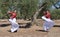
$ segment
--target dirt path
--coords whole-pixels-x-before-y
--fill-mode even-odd
[[[58,26],[53,27],[50,31],[49,29],[49,32],[44,32],[41,30],[43,30],[42,26],[38,26],[34,25],[29,28],[19,28],[18,32],[14,33],[9,32],[11,26],[9,24],[8,26],[2,27],[0,27],[0,37],[60,37],[60,27]]]
[[[7,31],[10,29],[10,26],[6,26],[8,27],[0,27],[0,37],[60,37],[60,28],[58,27],[53,27],[48,33],[46,32],[41,31],[42,29],[42,27],[37,26],[33,26],[30,28],[20,28],[17,33],[12,33]]]

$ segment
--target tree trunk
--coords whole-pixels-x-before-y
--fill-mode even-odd
[[[31,23],[33,25],[34,24],[39,25],[36,19],[37,19],[37,17],[39,13],[42,9],[43,8],[45,7],[41,7],[33,16]]]
[[[33,25],[34,24],[39,25],[39,24],[36,19],[37,19],[37,17],[39,13],[47,4],[48,3],[44,3],[38,7],[40,8],[40,9],[36,11],[32,18],[31,24]]]

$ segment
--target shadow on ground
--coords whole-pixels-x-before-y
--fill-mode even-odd
[[[31,23],[28,23],[24,26],[19,26],[19,28],[30,28],[31,27]],[[10,24],[1,24],[0,27],[3,27],[10,26]]]
[[[54,27],[60,27],[60,25],[54,25]]]
[[[32,26],[31,23],[28,23],[24,26],[19,26],[19,28],[30,28]]]
[[[36,30],[36,31],[47,32],[49,31],[40,30]]]
[[[11,25],[9,24],[1,24],[0,27],[5,27]]]

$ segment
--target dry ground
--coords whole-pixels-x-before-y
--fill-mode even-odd
[[[34,25],[29,28],[21,28],[23,27],[19,28],[18,32],[14,33],[9,32],[11,26],[10,25],[6,26],[1,26],[0,29],[0,37],[60,37],[60,27],[59,23],[60,25],[59,20],[55,20],[55,22],[57,25],[51,29],[50,28],[49,32],[45,32],[41,31],[43,30],[42,24],[41,26],[38,26]],[[0,26],[2,22],[3,23],[5,23],[0,21]],[[20,21],[20,20],[19,19],[19,21]],[[41,22],[40,21],[40,23],[41,23]]]

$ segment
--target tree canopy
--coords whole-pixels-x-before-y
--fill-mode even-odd
[[[39,8],[39,5],[40,7],[43,3],[47,3],[47,4],[44,9],[49,9],[51,13],[52,17],[52,19],[60,19],[60,9],[56,9],[54,5],[55,3],[56,5],[56,2],[60,1],[58,0],[0,0],[0,18],[4,16],[2,15],[5,15],[6,14],[8,10],[15,10],[16,8],[17,12],[17,18],[22,19],[30,19],[35,13]],[[41,16],[41,13],[39,13],[38,18],[41,18],[42,14]],[[6,15],[5,18],[8,18]],[[59,4],[59,6],[60,6],[60,5]]]

